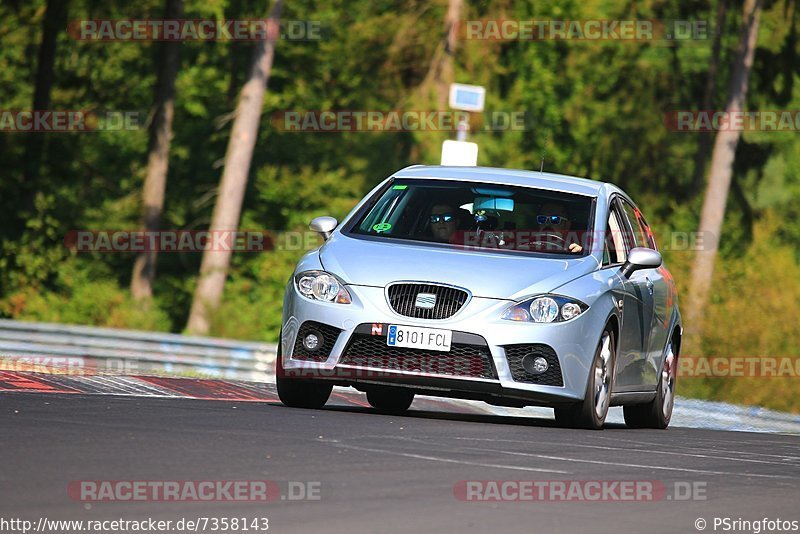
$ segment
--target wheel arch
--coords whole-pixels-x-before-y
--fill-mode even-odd
[[[674,325],[670,339],[673,340],[674,351],[676,358],[680,357],[682,341],[683,329],[680,324]]]
[[[604,326],[604,331],[607,326],[611,326],[615,344],[619,343],[620,327],[620,323],[618,315],[614,312],[609,315]]]

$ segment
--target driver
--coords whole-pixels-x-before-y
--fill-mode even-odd
[[[446,204],[437,204],[432,207],[430,215],[430,221],[431,233],[436,241],[448,243],[451,239],[457,229],[457,211],[453,206]]]
[[[572,222],[568,215],[568,212],[564,204],[557,202],[546,202],[540,209],[536,219],[538,226],[539,234],[544,234],[543,239],[547,239],[547,234],[559,236],[564,244],[566,249],[573,253],[579,253],[583,250],[582,246],[574,242],[566,246],[566,238],[570,229]]]

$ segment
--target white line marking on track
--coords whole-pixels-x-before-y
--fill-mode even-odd
[[[569,446],[584,448],[619,451],[624,451],[650,453],[656,452],[661,454],[710,459],[728,460],[736,462],[757,463],[782,466],[783,467],[800,467],[800,465],[795,466],[784,462],[719,456],[694,453],[685,453],[652,449],[638,448],[616,447],[570,443]],[[510,440],[483,438],[456,437],[457,440],[500,442],[512,442],[529,444],[530,443],[522,440]],[[649,444],[657,447],[672,446],[667,444],[658,444],[635,442],[638,444]],[[555,445],[562,445],[558,443],[537,441],[536,444]],[[729,451],[719,451],[722,452],[731,452]]]
[[[344,444],[336,440],[321,440],[337,447],[368,452],[372,452],[381,453],[417,459],[473,466],[515,470],[533,472],[537,472],[559,474],[573,474],[568,471],[529,467],[500,464],[483,463],[432,456],[381,449],[370,448]]]
[[[758,442],[725,441],[715,442],[711,440],[701,438],[699,441],[709,441],[714,445],[719,446],[720,444],[735,443],[739,443],[764,448],[764,444],[774,443],[770,441]],[[800,457],[791,455],[788,451],[786,454],[772,454],[747,451],[750,456],[760,456],[771,457],[794,460],[800,460]],[[743,452],[736,446],[734,450],[715,448],[707,448],[706,452],[736,453],[735,454]],[[614,443],[627,444],[631,441],[624,440],[620,440],[603,436],[598,436],[599,439],[610,441]],[[691,447],[684,445],[674,445],[675,448],[694,450],[699,447],[708,447],[699,443],[696,447]],[[662,446],[662,444],[650,442],[639,441],[636,443],[658,447]],[[792,446],[787,444],[783,446]],[[772,450],[774,447],[770,447]]]
[[[549,460],[558,461],[596,464],[612,466],[683,472],[698,474],[733,476],[786,479],[795,479],[796,477],[790,476],[747,473],[741,473],[705,470],[651,465],[629,464],[616,462],[563,457],[530,453],[515,452],[480,448],[470,448],[470,449],[509,455],[540,458]]]
[[[785,441],[765,440],[753,441],[748,441],[725,439],[715,439],[691,436],[691,439],[695,442],[706,441],[718,446],[726,444],[742,444],[750,446],[759,447],[769,444],[792,448],[796,450],[800,447],[800,439],[795,443],[788,443]],[[600,439],[622,443],[629,443],[629,441],[607,436],[596,436]],[[787,437],[792,437],[796,438],[796,436],[787,435]],[[724,431],[714,431],[717,432],[726,432]],[[686,429],[689,430],[697,430],[695,429]]]

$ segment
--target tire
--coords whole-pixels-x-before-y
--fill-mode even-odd
[[[328,400],[332,390],[332,384],[328,384],[295,378],[288,377],[282,363],[282,359],[281,342],[279,340],[276,361],[276,383],[278,395],[281,402],[288,407],[296,408],[317,409],[322,408]]]
[[[613,332],[608,325],[604,330],[596,350],[583,401],[569,406],[554,408],[556,423],[560,426],[598,430],[602,429],[610,407],[610,395],[613,385],[616,346]]]
[[[371,389],[366,392],[368,402],[371,406],[379,411],[389,413],[401,413],[407,411],[414,399],[415,393],[402,389],[388,389]]]
[[[631,428],[641,428],[666,429],[670,422],[674,406],[675,377],[677,366],[677,355],[674,351],[674,344],[672,339],[667,346],[655,398],[651,403],[626,406],[623,408],[626,425]]]

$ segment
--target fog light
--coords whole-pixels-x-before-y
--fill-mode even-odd
[[[321,344],[321,336],[315,333],[309,333],[304,337],[303,341],[303,345],[307,350],[312,351],[316,350]]]
[[[540,356],[535,356],[532,354],[527,354],[522,361],[522,365],[525,371],[536,376],[542,374],[548,370],[549,365],[546,359]]]

